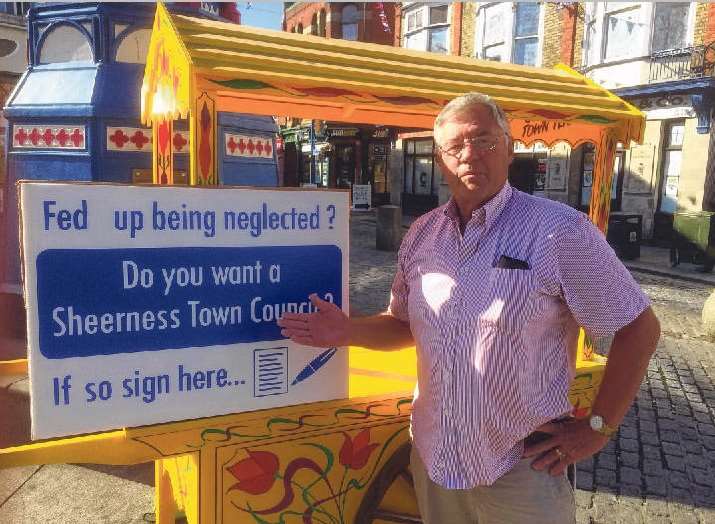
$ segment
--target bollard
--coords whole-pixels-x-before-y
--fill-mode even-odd
[[[402,237],[402,224],[401,207],[394,205],[383,205],[378,208],[376,228],[376,249],[386,251],[398,251]]]

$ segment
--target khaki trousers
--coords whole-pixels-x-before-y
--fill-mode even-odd
[[[411,468],[420,512],[424,524],[575,524],[575,504],[573,491],[565,475],[554,478],[545,472],[533,470],[530,465],[534,458],[523,459],[512,469],[490,486],[480,486],[464,490],[446,489],[433,482],[428,476],[424,465],[414,445],[411,454]]]

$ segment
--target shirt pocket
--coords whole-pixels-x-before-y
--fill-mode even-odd
[[[492,268],[488,273],[484,305],[479,316],[480,321],[503,329],[521,331],[534,314],[536,307],[536,297],[541,285],[532,270]]]

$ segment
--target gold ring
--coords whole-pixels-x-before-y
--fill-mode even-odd
[[[557,447],[553,449],[554,450],[559,458],[559,459],[563,459],[565,457],[565,453]]]

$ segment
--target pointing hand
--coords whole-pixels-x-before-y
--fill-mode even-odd
[[[315,294],[310,294],[309,299],[318,312],[310,313],[285,313],[276,323],[282,328],[281,334],[300,344],[317,347],[344,346],[349,344],[349,331],[350,321],[340,308],[333,303],[322,300]]]

